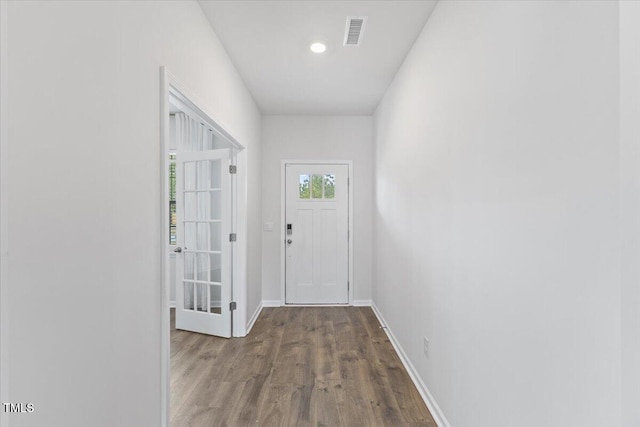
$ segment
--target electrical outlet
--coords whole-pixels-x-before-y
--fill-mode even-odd
[[[429,358],[429,347],[430,343],[429,339],[425,336],[424,338],[423,336],[423,350],[426,357]]]

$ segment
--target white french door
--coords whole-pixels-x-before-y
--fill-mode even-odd
[[[231,220],[231,189],[229,172],[230,156],[230,149],[198,151],[178,151],[176,157],[176,211],[178,219],[176,257],[176,328],[196,332],[224,337],[231,337],[231,249],[229,240]]]
[[[349,216],[348,165],[342,164],[287,164],[285,170],[285,296],[285,303],[302,304],[345,304],[349,302],[348,278]]]

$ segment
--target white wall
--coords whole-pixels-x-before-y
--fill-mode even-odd
[[[440,1],[375,113],[374,301],[453,427],[606,426],[620,425],[620,260],[618,228],[619,159],[618,120],[619,116],[618,9],[617,2],[486,2]],[[422,336],[430,338],[430,359],[423,355]]]
[[[371,300],[372,215],[372,120],[370,116],[264,116],[262,124],[262,169],[263,173],[262,190],[262,214],[263,222],[273,222],[274,228],[272,232],[263,232],[263,244],[262,249],[263,299],[272,301],[281,299],[280,255],[281,211],[281,160],[353,160],[354,219],[353,241],[354,249],[354,300]]]
[[[640,24],[640,1],[630,2],[620,2],[620,49],[621,79],[620,83],[621,113],[620,129],[621,143],[620,163],[621,171],[621,215],[622,283],[621,294],[622,308],[622,426],[627,427],[640,426]]]
[[[8,396],[9,370],[4,368],[8,366],[8,329],[9,313],[8,288],[3,284],[8,283],[8,244],[7,240],[8,230],[8,206],[7,202],[8,196],[7,187],[8,167],[7,154],[8,150],[7,141],[8,136],[6,123],[8,123],[8,102],[4,89],[7,85],[8,67],[8,6],[7,2],[0,2],[0,402],[8,402]],[[7,413],[0,411],[0,425],[8,426]]]
[[[160,422],[160,323],[161,301],[160,264],[160,169],[159,122],[160,66],[164,65],[205,104],[206,109],[247,148],[248,177],[249,247],[261,248],[260,219],[260,113],[196,2],[46,2],[9,2],[8,7],[8,84],[2,86],[2,97],[8,96],[8,130],[9,296],[11,300],[8,325],[9,361],[9,398],[10,402],[34,402],[35,413],[11,416],[11,426],[158,426]],[[249,311],[261,300],[259,248],[248,251]]]

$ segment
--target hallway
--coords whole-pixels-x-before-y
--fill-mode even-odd
[[[269,425],[384,426],[415,426],[436,427],[435,423],[370,307],[283,307],[279,308],[265,308],[249,336],[230,340],[176,330],[172,313],[171,348],[171,426],[265,426]]]
[[[241,0],[122,1],[0,0],[0,403],[1,427],[360,426],[517,427],[640,427],[640,0],[469,1],[465,0],[267,1]],[[336,307],[321,307],[320,289],[335,286]],[[296,285],[306,297],[288,301]]]

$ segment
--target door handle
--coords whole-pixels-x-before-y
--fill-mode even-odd
[[[182,251],[182,248],[180,247],[176,247],[174,250],[174,252],[179,253],[183,252]]]
[[[292,239],[288,239],[287,242],[288,244],[292,244]]]

